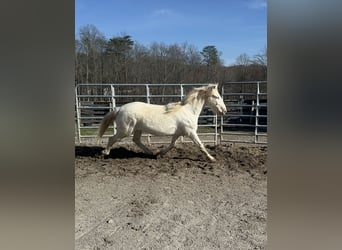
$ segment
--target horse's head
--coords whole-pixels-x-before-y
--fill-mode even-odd
[[[211,84],[206,88],[208,88],[208,92],[206,103],[216,114],[222,115],[226,113],[227,111],[226,107],[222,98],[218,90],[218,84]]]

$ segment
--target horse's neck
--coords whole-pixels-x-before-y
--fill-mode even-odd
[[[189,108],[193,113],[196,118],[198,118],[204,106],[205,102],[205,100],[201,99],[197,99],[195,100],[191,103],[189,103],[187,104]]]

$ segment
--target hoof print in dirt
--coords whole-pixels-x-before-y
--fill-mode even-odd
[[[223,175],[227,172],[245,172],[266,178],[267,168],[266,160],[267,152],[265,145],[261,147],[250,145],[245,146],[233,145],[227,145],[207,146],[208,150],[216,160],[216,162],[210,161],[193,143],[179,143],[176,147],[168,152],[164,155],[156,153],[165,147],[151,145],[151,149],[154,154],[147,154],[143,152],[137,147],[131,144],[121,146],[112,148],[109,155],[104,155],[101,153],[104,149],[103,147],[93,146],[75,146],[76,162],[82,162],[86,165],[80,169],[80,173],[87,174],[101,172],[111,176],[135,176],[139,175],[152,176],[156,176],[162,174],[166,174],[171,176],[180,175],[185,172],[198,173],[204,170],[207,174],[215,169],[216,174]],[[96,167],[96,164],[110,164],[110,167],[100,168]]]

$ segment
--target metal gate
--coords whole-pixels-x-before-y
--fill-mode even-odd
[[[204,108],[199,118],[198,125],[198,135],[204,143],[212,143],[216,145],[221,142],[242,142],[263,143],[267,142],[267,112],[267,89],[266,82],[228,82],[221,85],[221,93],[228,110],[227,114],[218,118],[209,108]],[[94,143],[99,125],[104,115],[115,107],[119,107],[126,103],[134,101],[140,101],[153,104],[165,104],[182,100],[193,87],[205,86],[208,83],[186,84],[112,84],[89,83],[85,84],[78,84],[75,89],[76,107],[75,105],[76,121],[76,139],[78,143]],[[143,134],[143,139],[148,143],[169,143],[172,138],[168,136],[155,136],[148,134]],[[111,136],[115,133],[115,124],[105,132],[104,138]],[[181,142],[191,142],[187,137],[181,137]],[[132,140],[123,139],[130,143]]]
[[[220,129],[219,133],[221,142],[227,141],[232,142],[259,143],[267,143],[267,81],[250,81],[248,82],[227,82],[221,85],[221,95],[224,100],[228,110],[227,114],[222,117],[221,116]]]

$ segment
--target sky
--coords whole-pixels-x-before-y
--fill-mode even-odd
[[[162,43],[167,45],[187,43],[196,46],[200,52],[207,45],[214,45],[221,54],[221,58],[226,66],[232,65],[238,56],[245,53],[251,56],[259,53],[267,47],[267,0],[261,0],[146,0],[75,0],[75,30],[77,38],[80,27],[90,24],[95,26],[107,39],[124,34],[131,36],[132,40],[149,47],[153,42]]]

